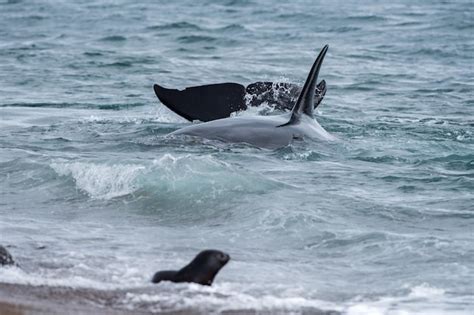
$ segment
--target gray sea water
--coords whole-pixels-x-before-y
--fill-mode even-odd
[[[317,309],[337,310],[347,314],[472,314],[474,273],[474,139],[473,2],[469,1],[316,1],[227,0],[219,1],[130,1],[0,0],[0,245],[7,245],[21,267],[0,269],[0,282],[40,285],[58,285],[105,290],[142,290],[140,294],[128,293],[125,303],[129,309],[180,310],[191,308],[209,311],[248,310],[302,313]],[[164,137],[168,133],[189,123],[164,107],[153,94],[153,83],[175,88],[218,82],[250,83],[261,80],[303,83],[318,51],[325,44],[331,45],[319,77],[327,81],[328,91],[316,118],[324,128],[340,139],[334,143],[300,141],[275,151],[215,142]],[[230,253],[232,260],[217,277],[211,289],[189,284],[151,286],[148,281],[156,270],[182,267],[204,248],[215,248]],[[241,115],[278,114],[261,108],[249,110]]]

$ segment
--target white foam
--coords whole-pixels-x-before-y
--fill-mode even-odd
[[[28,273],[19,267],[5,267],[0,269],[0,282],[4,283],[37,286],[63,287],[97,289],[98,290],[110,290],[119,288],[118,284],[110,284],[94,280],[77,275],[72,275],[68,277],[57,278],[49,277],[45,277],[45,275],[41,273]]]
[[[346,312],[347,314],[348,315],[384,315],[384,310],[379,307],[374,306],[365,304],[358,304],[348,308]]]
[[[339,310],[343,309],[332,303],[310,298],[302,297],[300,291],[292,293],[284,290],[262,295],[255,292],[246,292],[241,283],[234,283],[222,282],[209,287],[191,283],[179,283],[163,282],[157,285],[153,285],[144,280],[134,283],[112,283],[76,275],[54,277],[37,269],[34,273],[29,273],[18,267],[5,267],[0,270],[0,282],[5,283],[35,286],[64,287],[79,289],[91,289],[103,291],[110,291],[119,290],[126,293],[120,303],[128,309],[133,310],[146,308],[150,311],[158,312],[163,311],[184,311],[188,309],[196,309],[208,312],[218,312],[236,310],[278,311],[293,312],[306,308]],[[270,290],[267,288],[262,291]]]
[[[251,117],[256,116],[267,115],[273,113],[275,110],[273,106],[271,106],[266,102],[265,102],[258,106],[250,106],[245,110],[231,113],[230,117]]]
[[[158,106],[154,111],[153,115],[155,116],[158,121],[165,123],[181,123],[186,122],[188,121],[170,110],[164,106]]]
[[[191,166],[212,166],[226,169],[231,168],[231,164],[219,160],[215,158],[211,155],[202,155],[198,156],[190,154],[182,155],[173,155],[168,153],[153,161],[153,165],[166,168],[173,166],[174,167],[179,166],[180,168],[187,165],[189,170]],[[199,167],[195,167],[197,168],[193,168],[196,172]],[[207,170],[207,168],[204,169]]]
[[[40,286],[80,288],[107,291],[116,289],[125,293],[119,304],[130,310],[147,309],[152,312],[198,310],[208,313],[212,312],[219,313],[227,311],[242,311],[246,310],[281,313],[299,313],[310,310],[332,310],[341,312],[345,315],[439,315],[443,314],[462,315],[470,314],[469,310],[456,310],[449,306],[449,301],[445,300],[445,290],[427,284],[423,284],[412,287],[407,295],[392,297],[383,297],[373,300],[366,300],[360,297],[343,304],[316,299],[318,293],[292,287],[278,286],[269,287],[259,285],[244,287],[242,283],[220,282],[215,284],[211,287],[190,283],[179,283],[163,282],[157,285],[152,285],[145,279],[123,283],[112,283],[86,277],[76,274],[63,277],[59,273],[56,277],[38,270],[31,274],[15,266],[0,268],[0,282],[5,283]],[[463,297],[462,305],[467,302]],[[133,274],[140,271],[132,270]]]
[[[134,309],[139,305],[148,304],[152,304],[150,311],[156,312],[173,310],[174,311],[184,311],[188,309],[196,309],[206,311],[212,311],[218,313],[235,310],[246,310],[269,311],[275,310],[289,312],[299,311],[305,308],[321,309],[340,310],[341,308],[330,303],[315,299],[311,299],[298,296],[254,295],[243,292],[241,284],[222,283],[209,287],[193,284],[175,284],[164,282],[156,286],[163,288],[157,294],[128,292],[122,302],[130,309]]]
[[[109,199],[129,194],[135,191],[137,188],[135,181],[138,175],[144,173],[145,167],[141,165],[127,164],[103,164],[83,162],[55,162],[50,165],[60,176],[71,176],[75,182],[78,189],[88,194],[90,197],[100,199]]]
[[[410,292],[409,297],[428,298],[436,298],[441,296],[445,294],[445,290],[439,288],[433,287],[426,283],[423,283],[423,284],[413,287]]]
[[[465,315],[472,314],[467,310],[457,310],[449,306],[453,299],[445,296],[445,290],[425,283],[411,287],[405,286],[410,289],[409,294],[401,296],[383,297],[373,300],[362,300],[350,302],[343,313],[349,315],[432,315],[453,314]],[[464,297],[459,298],[464,300]]]

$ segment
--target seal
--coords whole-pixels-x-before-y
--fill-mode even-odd
[[[219,270],[225,266],[230,259],[229,255],[223,252],[216,250],[204,250],[199,253],[190,263],[178,271],[167,270],[156,272],[152,279],[152,283],[158,283],[162,281],[169,281],[177,283],[184,282],[191,282],[210,286]]]
[[[15,263],[11,255],[6,248],[0,245],[0,264],[1,266],[14,265]]]
[[[261,148],[272,149],[276,149],[287,146],[295,139],[302,139],[307,138],[317,140],[336,140],[336,138],[323,129],[313,117],[316,84],[321,66],[329,45],[326,45],[321,51],[315,61],[307,77],[306,81],[292,110],[289,114],[267,116],[245,117],[233,117],[215,120],[199,124],[191,125],[170,133],[171,136],[183,135],[193,136],[208,139],[222,141],[228,143],[246,143]]]

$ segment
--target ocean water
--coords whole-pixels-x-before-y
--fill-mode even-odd
[[[471,314],[474,304],[474,70],[473,1],[363,1],[359,3],[302,1],[236,0],[210,1],[102,1],[0,0],[0,244],[7,246],[22,268],[0,268],[0,282],[112,290],[130,290],[122,302],[128,310],[149,310],[256,311],[310,313],[319,309],[340,311],[345,314]],[[315,119],[340,140],[333,143],[300,141],[279,150],[262,150],[244,145],[228,145],[217,142],[164,137],[168,133],[189,124],[159,103],[152,90],[153,83],[176,88],[218,82],[248,83],[263,80],[303,83],[316,55],[324,44],[331,45],[319,77],[327,81],[328,91]],[[232,260],[219,274],[211,288],[185,284],[148,284],[155,270],[180,268],[204,248],[216,248],[231,254]],[[253,109],[240,115],[278,114],[267,110]]]

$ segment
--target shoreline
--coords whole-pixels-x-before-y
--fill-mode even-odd
[[[138,304],[132,305],[125,303],[128,290],[103,290],[42,285],[38,286],[20,284],[0,283],[0,314],[5,315],[61,315],[65,314],[74,315],[122,315],[135,314],[139,315],[158,314],[181,315],[188,314],[192,315],[211,314],[239,315],[268,314],[294,314],[296,310],[282,309],[271,309],[259,310],[255,309],[239,310],[213,310],[206,308],[196,308],[183,307],[183,309],[165,309],[165,306],[161,307],[159,302]],[[297,311],[302,314],[325,315],[341,315],[339,311],[327,311],[311,308],[303,308]]]
[[[49,286],[42,285],[38,286],[19,284],[12,284],[0,283],[0,313],[3,315],[25,315],[29,314],[52,315],[60,315],[64,314],[77,315],[89,314],[108,315],[122,315],[133,314],[142,315],[155,314],[158,312],[136,309],[127,309],[125,304],[117,302],[126,295],[126,291],[106,291],[93,289]],[[199,311],[187,310],[185,311],[160,311],[159,313],[174,315],[189,314],[204,314]]]

